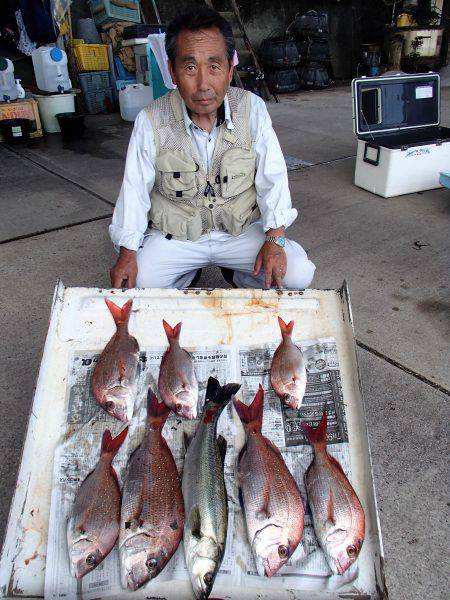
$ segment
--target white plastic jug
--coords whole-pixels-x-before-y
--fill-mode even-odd
[[[18,95],[18,91],[14,75],[14,67],[12,61],[6,58],[0,57],[0,102],[6,102],[11,101],[17,99]]]
[[[134,121],[138,113],[150,103],[153,101],[153,92],[152,87],[141,84],[132,84],[123,89],[119,93],[119,99],[120,111],[122,119],[128,121]]]
[[[68,73],[67,64],[67,56],[65,52],[56,47],[41,46],[32,52],[32,59],[37,85],[40,90],[50,92],[62,92],[70,90],[72,86]]]

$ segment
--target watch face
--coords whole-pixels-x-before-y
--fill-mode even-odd
[[[283,248],[285,247],[285,243],[286,241],[284,237],[279,236],[278,238],[277,236],[277,240],[276,242],[279,246]]]

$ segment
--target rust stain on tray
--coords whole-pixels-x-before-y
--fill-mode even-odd
[[[270,304],[266,299],[255,297],[242,301],[242,306],[236,309],[223,307],[227,305],[227,300],[236,300],[233,298],[224,298],[220,296],[211,295],[201,299],[202,306],[209,311],[213,311],[217,313],[217,319],[224,322],[226,330],[226,335],[221,337],[219,344],[230,344],[233,339],[233,318],[242,316],[261,317],[268,323],[273,316],[278,310],[278,303],[276,298]],[[250,328],[253,326],[250,323]]]

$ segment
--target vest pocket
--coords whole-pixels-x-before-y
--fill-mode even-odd
[[[256,163],[256,158],[253,150],[247,150],[243,148],[232,148],[224,153],[221,161],[220,172],[221,196],[224,198],[230,198],[242,193],[255,184],[254,183]]]
[[[224,229],[229,233],[234,236],[240,235],[245,228],[260,217],[260,212],[256,202],[256,194],[251,191],[235,200],[226,203],[221,206],[221,218]]]
[[[159,176],[161,193],[169,198],[181,201],[184,199],[192,199],[197,193],[197,187],[195,174],[199,168],[196,162],[187,154],[181,151],[175,150],[161,152],[155,159],[155,166]]]
[[[196,209],[189,205],[184,205],[170,201],[160,196],[155,195],[151,199],[151,205],[150,216],[153,226],[165,234],[171,234],[175,239],[196,241],[202,234],[202,223],[200,214]]]

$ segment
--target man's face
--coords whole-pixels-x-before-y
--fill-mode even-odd
[[[169,69],[173,80],[186,104],[193,113],[200,114],[207,114],[214,113],[222,104],[233,75],[233,67],[228,60],[224,37],[216,27],[208,29],[193,31],[182,30],[177,38],[176,59],[174,68],[169,61]]]

